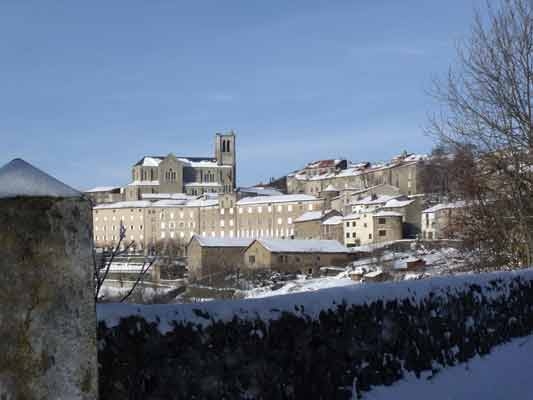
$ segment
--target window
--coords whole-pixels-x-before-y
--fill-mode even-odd
[[[220,214],[223,215],[224,215],[225,211],[225,209],[223,208],[220,209]]]
[[[369,239],[372,239],[372,235],[371,232],[368,236]]]
[[[308,206],[308,210],[311,211],[313,210],[313,204],[309,204]]]
[[[380,225],[386,224],[386,219],[384,218],[379,218],[378,220],[378,224],[382,224]]]
[[[250,255],[248,259],[249,263],[251,264],[255,264],[255,255]]]
[[[288,212],[292,212],[293,208],[292,205],[288,205],[287,208]]]
[[[346,222],[346,227],[349,227],[350,226],[350,222]]]
[[[282,218],[278,218],[277,222],[279,226],[280,225],[282,224]]]
[[[220,220],[220,227],[224,227],[225,223],[225,221],[224,220]]]
[[[379,230],[378,233],[380,237],[386,236],[386,230]]]
[[[346,234],[346,238],[350,239],[348,238],[350,238],[350,234],[348,231]]]
[[[352,234],[352,238],[356,238],[356,232],[353,232]]]
[[[356,221],[353,221],[352,223],[352,227],[355,227],[356,225]]]
[[[287,221],[287,222],[289,225],[293,223],[291,222],[293,222],[291,217],[289,217]]]
[[[257,206],[257,211],[258,213],[262,213],[262,208],[260,205],[258,208]]]

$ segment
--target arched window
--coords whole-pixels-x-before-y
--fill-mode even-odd
[[[226,141],[224,140],[222,140],[222,151],[223,153],[226,152]]]
[[[230,141],[228,140],[226,144],[226,150],[229,154],[230,150],[231,152],[230,147]]]

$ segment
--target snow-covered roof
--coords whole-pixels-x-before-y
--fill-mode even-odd
[[[186,166],[190,167],[201,168],[231,168],[231,165],[218,165],[216,158],[204,157],[177,157],[177,160]],[[141,160],[136,163],[135,166],[154,167],[158,167],[159,165],[167,156],[144,156]]]
[[[135,165],[140,165],[148,167],[157,167],[162,162],[163,158],[161,157],[150,157],[146,156],[138,163]]]
[[[246,248],[252,243],[253,239],[239,238],[230,238],[208,237],[203,237],[195,234],[191,240],[197,240],[200,245],[204,247],[239,247]]]
[[[202,198],[198,199],[192,200],[184,204],[185,207],[205,207],[218,206],[219,204],[219,200],[217,199],[209,199]]]
[[[148,200],[151,199],[155,200],[164,199],[172,199],[176,200],[187,199],[185,200],[193,199],[197,198],[197,196],[193,196],[182,193],[142,193],[140,198]]]
[[[339,215],[335,216],[333,216],[329,218],[322,222],[323,225],[337,225],[342,223],[343,221],[343,217]]]
[[[422,211],[422,213],[433,213],[442,210],[449,209],[462,208],[466,205],[465,201],[455,201],[457,202],[447,203],[441,203],[429,208]]]
[[[284,194],[280,191],[276,189],[269,187],[263,187],[259,186],[257,187],[249,187],[239,188],[238,187],[237,192],[253,194],[260,196],[275,196],[282,195]]]
[[[188,202],[187,201],[186,199],[163,199],[152,203],[152,207],[160,208],[173,207],[179,207],[184,205]]]
[[[268,196],[247,197],[240,200],[235,204],[240,205],[261,204],[268,203],[273,203],[296,202],[309,201],[318,200],[314,196],[302,194],[292,194],[288,195]]]
[[[339,192],[339,189],[338,189],[334,186],[331,184],[330,184],[322,191],[325,192]]]
[[[223,185],[217,182],[189,182],[191,183],[187,183],[183,186],[190,187],[220,187]]]
[[[352,213],[343,217],[344,220],[349,220],[360,219],[362,215],[363,214],[357,213]]]
[[[383,195],[375,196],[370,195],[363,198],[359,200],[354,200],[349,204],[356,205],[369,205],[384,204],[398,197],[398,196]]]
[[[256,241],[268,250],[275,253],[279,252],[300,253],[347,253],[349,252],[347,248],[335,240],[314,240],[292,239],[257,239]]]
[[[100,187],[95,187],[91,189],[85,191],[85,193],[92,193],[105,192],[109,192],[119,190],[122,188],[119,186],[98,186]]]
[[[145,200],[137,200],[135,201],[126,201],[113,203],[103,204],[94,207],[94,209],[107,209],[128,208],[146,208],[151,206],[153,204],[149,201]]]
[[[137,181],[133,181],[127,185],[130,186],[159,186],[159,184],[160,184],[158,180],[152,181],[145,181],[135,180]]]
[[[21,196],[30,197],[82,197],[81,193],[21,159],[15,159],[0,168],[0,198],[8,198]]]
[[[369,272],[364,275],[365,278],[375,278],[383,274],[383,271],[381,270],[377,270]]]
[[[373,216],[376,217],[403,217],[403,215],[401,213],[389,211],[380,211],[373,213]]]
[[[411,199],[402,200],[398,199],[391,199],[385,203],[383,207],[386,208],[400,208],[405,207],[413,203],[415,201]]]
[[[304,222],[317,220],[321,219],[324,215],[325,214],[321,211],[310,211],[303,214],[299,217],[294,220],[294,222]]]

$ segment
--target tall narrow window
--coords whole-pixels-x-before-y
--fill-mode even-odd
[[[226,143],[223,139],[222,144],[222,151],[223,153],[226,152]]]
[[[226,151],[228,152],[232,151],[230,149],[230,142],[228,139],[226,146]]]

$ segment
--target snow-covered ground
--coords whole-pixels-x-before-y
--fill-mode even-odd
[[[245,292],[245,298],[260,298],[294,293],[314,291],[327,288],[340,287],[359,284],[351,279],[344,276],[327,277],[307,279],[305,276],[300,276],[297,280],[289,281],[280,288],[273,290],[269,287],[254,288]]]
[[[533,336],[521,337],[508,343],[495,347],[490,354],[482,357],[477,356],[466,363],[443,369],[430,380],[427,375],[418,379],[412,374],[390,386],[383,386],[375,387],[369,392],[364,394],[363,400],[411,400],[420,399],[443,400],[504,400],[533,399],[533,386],[531,377],[533,369]]]

